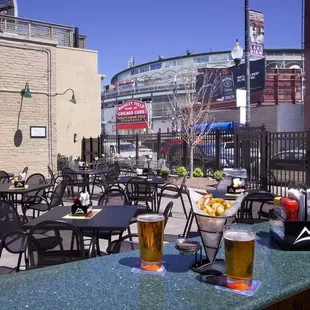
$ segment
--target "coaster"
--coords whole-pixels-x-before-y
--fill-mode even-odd
[[[14,190],[18,189],[16,190],[22,189],[26,189],[30,186],[27,184],[26,183],[24,187],[16,187],[13,185],[12,184],[9,188],[9,190]]]
[[[162,266],[159,270],[155,271],[148,271],[144,270],[139,267],[133,267],[131,270],[132,273],[142,274],[153,275],[159,275],[164,276],[166,272],[166,269],[163,264]]]
[[[64,216],[63,217],[63,218],[68,219],[90,219],[92,218],[99,213],[102,209],[92,209],[92,210],[89,214],[85,215],[73,215],[70,213]]]
[[[214,287],[219,290],[221,290],[233,293],[246,296],[253,296],[254,294],[260,286],[261,285],[261,281],[252,280],[252,287],[248,290],[236,290],[229,288],[226,286],[226,282],[219,285],[215,285]]]

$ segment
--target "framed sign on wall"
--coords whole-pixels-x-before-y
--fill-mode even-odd
[[[46,126],[30,126],[30,138],[46,138]]]

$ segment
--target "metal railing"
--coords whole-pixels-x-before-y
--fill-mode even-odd
[[[48,23],[40,21],[10,16],[4,15],[0,15],[0,33],[11,34],[21,36],[28,38],[43,39],[48,40],[56,40],[60,46],[74,47],[74,27],[63,25]],[[86,36],[80,34],[79,39],[79,48],[85,48],[86,44]]]
[[[265,130],[264,126],[260,128],[248,128],[232,130],[219,130],[211,131],[202,136],[194,151],[193,157],[194,161],[194,168],[200,168],[205,176],[212,176],[215,171],[231,167],[247,169],[249,178],[248,183],[250,188],[261,188],[266,189],[278,195],[287,195],[287,186],[290,181],[310,187],[310,169],[307,165],[310,161],[310,130],[302,132],[280,132],[273,133]],[[180,133],[160,133],[154,134],[124,135],[116,135],[112,136],[104,135],[94,138],[83,138],[81,156],[83,161],[92,162],[95,157],[102,158],[109,158],[111,145],[115,152],[123,145],[131,143],[136,151],[130,157],[138,161],[140,157],[140,143],[155,155],[153,160],[164,159],[170,171],[175,172],[178,166],[189,167],[189,148]],[[126,156],[121,150],[119,157]]]

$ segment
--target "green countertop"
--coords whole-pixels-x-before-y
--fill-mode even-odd
[[[262,285],[252,297],[243,296],[227,292],[216,290],[213,286],[199,281],[196,273],[188,270],[189,264],[193,261],[193,257],[186,257],[178,253],[173,244],[167,244],[164,249],[164,256],[167,272],[164,276],[135,274],[131,273],[131,268],[136,264],[140,254],[136,251],[86,260],[74,263],[61,265],[4,276],[0,277],[0,304],[2,309],[82,309],[245,309],[259,309],[275,302],[286,298],[310,287],[309,252],[285,252],[271,247],[269,241],[268,224],[258,224],[257,229],[257,240],[255,256],[254,279],[262,281]]]

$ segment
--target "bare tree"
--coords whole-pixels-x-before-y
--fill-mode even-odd
[[[200,66],[192,64],[186,67],[182,67],[179,71],[174,71],[175,75],[171,74],[169,76],[166,80],[166,84],[170,91],[168,96],[172,111],[172,118],[174,122],[175,131],[180,131],[181,136],[186,142],[189,148],[189,176],[192,177],[194,168],[194,150],[196,146],[201,140],[203,135],[208,133],[198,125],[214,122],[214,118],[209,114],[211,100],[218,96],[220,77],[220,69],[216,68],[201,68]]]

